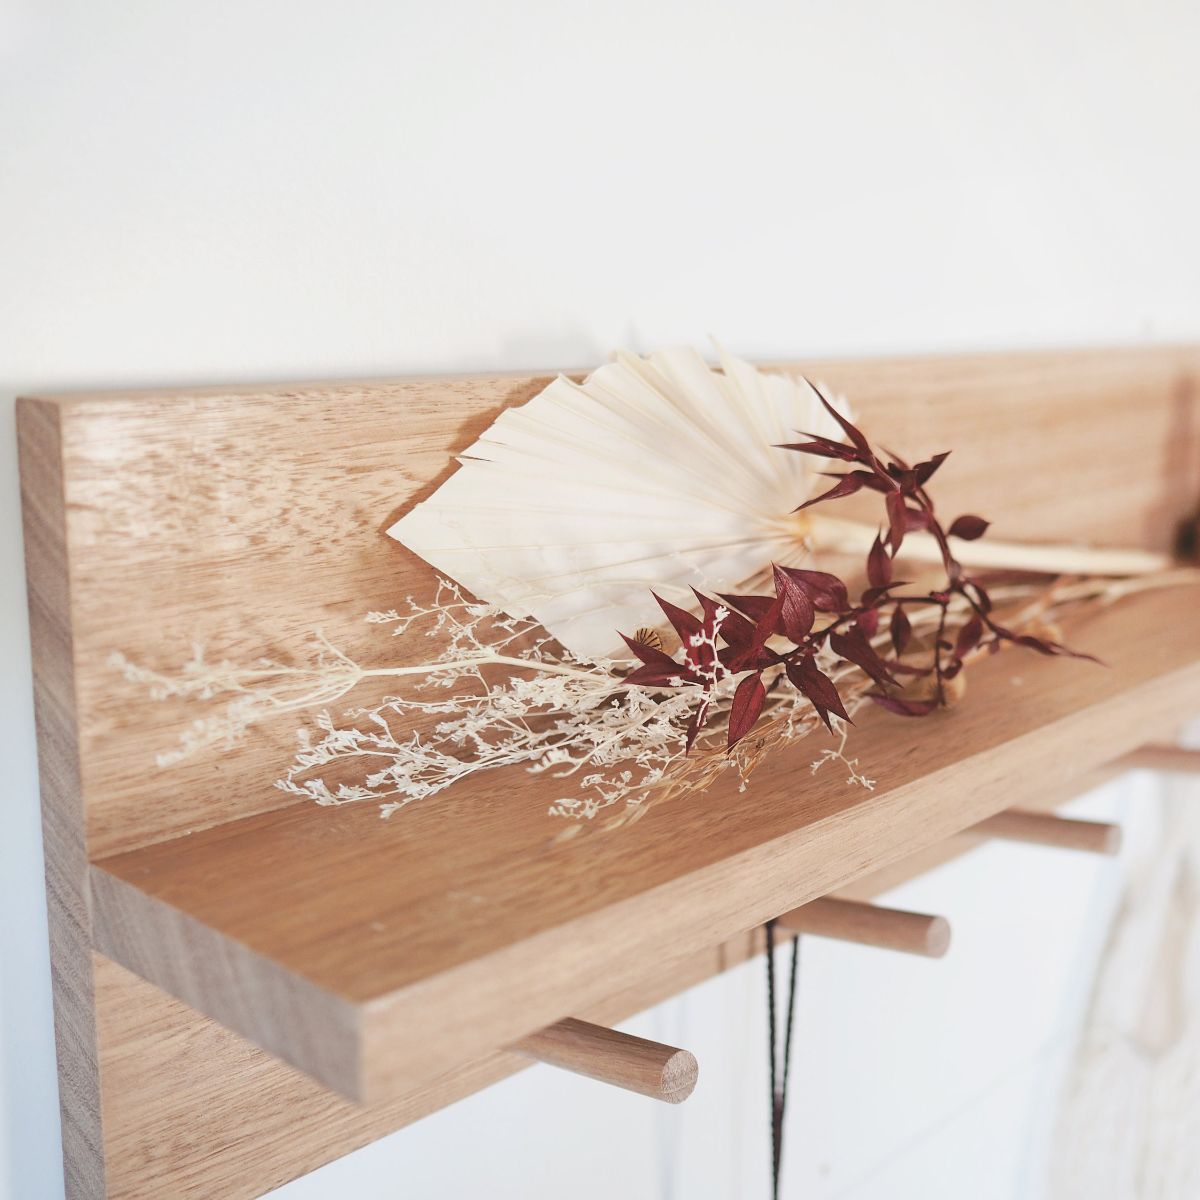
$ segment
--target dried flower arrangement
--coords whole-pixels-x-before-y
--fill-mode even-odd
[[[866,490],[882,497],[883,528],[826,519],[824,543],[865,552],[864,580],[776,560],[763,572],[747,573],[746,538],[732,543],[733,576],[750,582],[740,591],[692,588],[694,611],[654,593],[667,625],[620,634],[628,653],[600,653],[598,624],[580,625],[580,614],[589,615],[587,580],[536,598],[527,580],[510,576],[476,600],[445,578],[427,603],[409,598],[406,610],[371,613],[367,619],[409,639],[423,632],[438,648],[423,664],[363,667],[317,635],[306,667],[261,660],[249,666],[207,661],[200,649],[178,674],[157,673],[114,654],[113,664],[156,696],[225,701],[221,713],[195,721],[162,765],[209,745],[237,743],[257,722],[284,714],[318,710],[316,738],[303,731],[295,760],[277,787],[325,805],[375,800],[384,816],[486,770],[509,765],[577,782],[578,792],[557,798],[550,813],[587,820],[604,811],[619,822],[639,816],[655,798],[703,787],[731,769],[743,784],[762,758],[823,728],[835,738],[811,765],[838,760],[856,784],[874,786],[845,751],[856,711],[871,702],[902,718],[922,718],[956,703],[963,693],[967,665],[1008,645],[1045,655],[1083,656],[1063,645],[1054,621],[1073,606],[1175,581],[1154,555],[1003,546],[993,555],[968,554],[989,523],[970,514],[943,525],[927,487],[948,451],[911,465],[874,447],[839,403],[808,383],[768,381],[745,364],[726,358],[719,380],[755,402],[760,445],[779,424],[762,421],[763,396],[805,404],[815,430],[798,442],[766,442],[771,453],[844,464],[828,491],[802,499],[792,518],[772,516],[764,542],[776,552],[781,535],[806,558],[823,541],[807,510]],[[367,679],[394,680],[399,691],[336,722],[328,710]],[[922,590],[895,578],[894,561],[906,545],[905,559],[935,564],[940,577]],[[595,586],[605,594],[604,615],[621,611],[631,584],[610,570]],[[811,489],[812,479],[763,466],[771,495],[791,480]],[[345,763],[361,768],[353,782],[327,783],[327,775]],[[1044,578],[1056,554],[1066,572],[1095,571],[1086,578]],[[1044,574],[980,571],[963,560],[1032,569]],[[627,357],[619,363],[642,386],[649,366]],[[665,554],[670,570],[685,576],[694,566]],[[668,626],[679,643],[674,654],[664,648]]]

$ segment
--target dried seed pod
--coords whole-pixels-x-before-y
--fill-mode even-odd
[[[638,628],[634,636],[636,642],[651,649],[661,651],[663,650],[663,643],[661,637],[657,631],[648,627]]]

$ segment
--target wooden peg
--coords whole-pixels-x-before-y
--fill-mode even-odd
[[[692,1093],[698,1077],[698,1063],[690,1052],[569,1017],[515,1043],[511,1049],[520,1055],[672,1104],[680,1103]]]
[[[995,815],[969,828],[964,832],[989,838],[1049,846],[1114,856],[1120,850],[1122,838],[1120,826],[1109,823],[1062,817],[1036,812],[1011,809]]]
[[[852,942],[939,959],[947,952],[952,931],[946,918],[824,896],[786,913],[777,919],[776,925],[787,933],[806,934]]]
[[[1114,766],[1126,769],[1146,769],[1164,772],[1179,773],[1200,773],[1200,750],[1170,745],[1148,744],[1114,761]]]

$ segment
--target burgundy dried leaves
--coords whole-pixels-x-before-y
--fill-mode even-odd
[[[869,490],[882,496],[885,521],[866,558],[866,589],[855,599],[845,581],[830,573],[779,566],[773,568],[773,594],[706,596],[698,592],[699,616],[655,596],[682,645],[682,662],[667,654],[653,639],[624,637],[640,664],[623,682],[660,687],[695,686],[700,694],[686,734],[689,749],[709,716],[713,686],[730,675],[741,675],[728,708],[727,744],[730,749],[753,730],[772,688],[789,686],[798,690],[832,731],[831,716],[850,720],[834,680],[818,664],[818,651],[826,650],[861,669],[874,685],[867,696],[890,713],[921,718],[950,703],[949,683],[961,672],[968,654],[997,650],[1006,642],[1047,655],[1076,655],[1058,642],[1011,631],[993,619],[991,599],[981,579],[969,577],[952,553],[950,538],[977,540],[986,532],[989,522],[976,515],[961,515],[945,528],[925,487],[949,454],[944,452],[911,466],[891,454],[877,452],[862,433],[817,391],[823,405],[844,431],[845,443],[805,433],[806,440],[779,447],[844,464],[849,469],[831,473],[832,487],[801,505],[797,511]],[[894,578],[893,563],[907,535],[917,530],[930,534],[939,548],[946,581],[939,589],[923,594],[899,593],[907,584]],[[915,648],[909,610],[931,606],[938,612],[932,644]],[[965,600],[966,619],[956,631],[947,629],[953,598]],[[920,676],[929,682],[914,699],[911,682]]]

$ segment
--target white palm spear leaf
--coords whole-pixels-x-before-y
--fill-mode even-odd
[[[436,492],[387,531],[446,576],[513,617],[534,619],[576,656],[587,660],[629,656],[617,634],[663,623],[651,590],[685,607],[695,607],[691,587],[711,593],[734,590],[761,577],[772,562],[793,566],[815,551],[864,560],[877,534],[877,526],[815,512],[798,519],[791,512],[821,484],[825,461],[775,448],[805,432],[841,441],[844,434],[808,382],[783,374],[767,374],[723,352],[716,371],[693,350],[678,348],[641,357],[622,352],[579,384],[560,376],[524,405],[505,411],[459,461],[461,466]],[[1170,556],[1135,550],[988,541],[956,543],[956,558],[967,568],[1124,576],[1168,570]],[[902,558],[940,563],[941,548],[925,533],[905,538]],[[851,415],[843,401],[830,398],[844,415]]]
[[[793,562],[803,550],[789,514],[822,481],[819,460],[773,448],[805,431],[840,440],[841,431],[808,383],[782,374],[766,374],[727,354],[720,355],[721,371],[712,370],[694,350],[680,348],[640,357],[622,352],[579,385],[561,376],[524,405],[504,411],[482,437],[460,457],[460,467],[439,490],[392,526],[388,533],[475,595],[516,617],[532,617],[579,658],[628,657],[618,634],[663,622],[650,591],[694,608],[691,586],[709,592],[734,590],[776,561]]]

